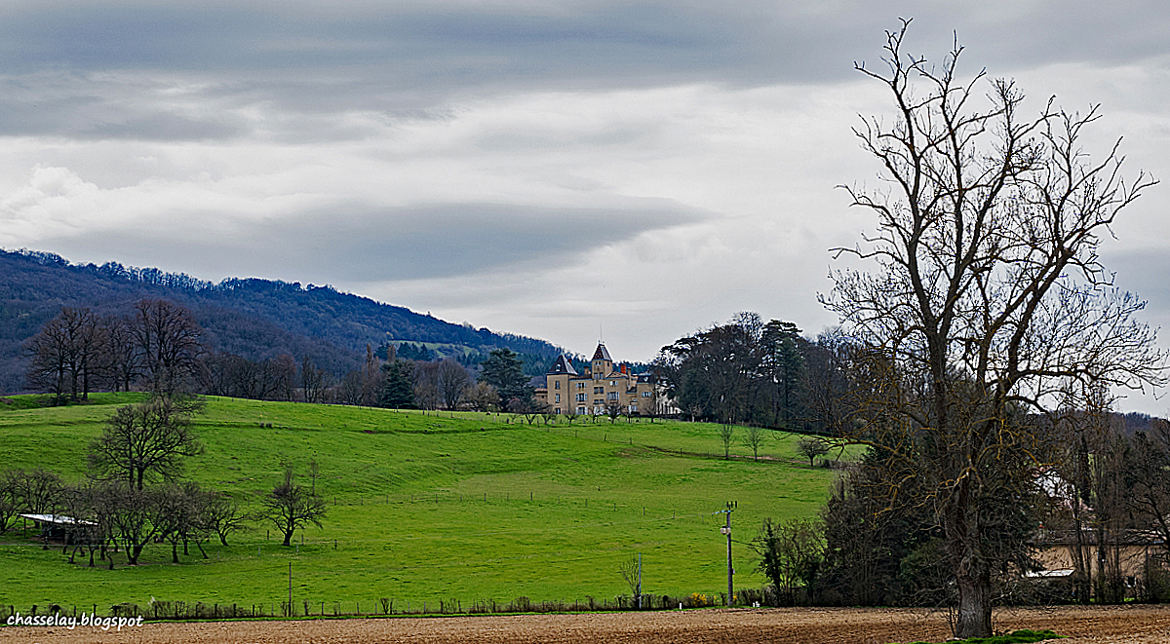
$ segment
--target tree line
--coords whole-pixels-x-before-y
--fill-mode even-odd
[[[25,346],[30,357],[26,380],[32,388],[50,393],[57,404],[85,401],[91,391],[144,389],[164,394],[197,393],[255,399],[331,403],[399,408],[500,410],[518,412],[533,409],[535,403],[522,356],[507,348],[493,349],[471,368],[455,358],[414,359],[397,355],[400,345],[408,356],[432,356],[422,344],[384,345],[377,354],[368,345],[362,365],[339,378],[304,354],[299,361],[285,353],[258,361],[212,349],[209,335],[196,321],[189,310],[168,300],[142,299],[125,315],[100,315],[88,308],[63,307]]]

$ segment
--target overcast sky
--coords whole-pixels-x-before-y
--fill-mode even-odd
[[[1122,135],[1129,168],[1170,179],[1170,10],[1161,2],[751,2],[435,2],[211,2],[185,8],[168,3],[35,1],[0,4],[0,247],[53,251],[75,261],[152,266],[214,280],[243,275],[329,285],[452,320],[540,337],[585,354],[602,334],[616,359],[644,360],[678,337],[747,310],[796,322],[810,336],[836,321],[815,299],[829,289],[830,247],[852,244],[871,223],[834,185],[872,180],[877,169],[849,132],[859,115],[889,113],[888,97],[852,69],[854,61],[878,62],[884,29],[897,27],[899,16],[914,17],[909,49],[940,59],[957,30],[968,70],[1015,78],[1037,106],[1051,94],[1065,107],[1081,109],[1099,101],[1104,115],[1091,137],[1097,151]],[[1170,241],[1163,206],[1170,201],[1170,184],[1154,188],[1123,217],[1103,252],[1119,283],[1149,299],[1148,321],[1170,335]],[[1166,416],[1170,400],[1145,397],[1120,405]]]

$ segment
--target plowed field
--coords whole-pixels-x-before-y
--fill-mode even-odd
[[[474,642],[478,643],[551,642],[778,642],[810,644],[903,642],[921,639],[944,640],[948,635],[944,615],[904,609],[851,609],[805,608],[797,609],[744,609],[610,614],[429,618],[414,618],[149,624],[117,633],[78,628],[0,628],[0,642],[222,643],[311,642],[317,644],[359,642]],[[1114,643],[1149,644],[1170,642],[1170,608],[1154,606],[1088,608],[1018,609],[999,611],[996,616],[996,629],[1047,628],[1071,637],[1062,644]]]

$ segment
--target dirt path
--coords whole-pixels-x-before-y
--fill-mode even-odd
[[[154,624],[126,629],[120,633],[78,628],[72,631],[62,628],[1,628],[0,642],[227,643],[310,642],[314,644],[357,642],[485,643],[550,642],[778,642],[798,644],[850,644],[903,642],[921,639],[943,640],[949,635],[942,615],[902,609],[803,608],[799,609],[745,609],[577,615],[535,615],[495,617],[416,618]],[[1091,608],[1016,609],[997,612],[996,629],[1047,628],[1071,637],[1061,644],[1150,644],[1170,642],[1170,607],[1140,606]]]

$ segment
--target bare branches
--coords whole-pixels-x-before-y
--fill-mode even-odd
[[[889,498],[908,488],[934,500],[960,593],[960,635],[986,634],[990,627],[988,576],[998,552],[1010,552],[1010,543],[993,552],[984,546],[996,528],[985,504],[1004,493],[1027,494],[1029,472],[1049,458],[1025,410],[1041,410],[1054,402],[1068,381],[1134,387],[1162,381],[1166,356],[1154,347],[1154,333],[1135,319],[1145,304],[1138,297],[1115,290],[1096,250],[1120,212],[1156,182],[1143,173],[1125,180],[1118,144],[1097,158],[1081,149],[1085,133],[1100,116],[1096,105],[1083,115],[1058,109],[1050,99],[1036,116],[1023,116],[1024,94],[1008,79],[987,80],[983,69],[965,79],[957,70],[963,49],[956,44],[937,66],[903,52],[909,20],[885,36],[884,70],[856,69],[890,89],[895,119],[863,118],[854,131],[863,149],[875,159],[885,191],[846,187],[854,205],[876,213],[879,229],[853,249],[835,249],[873,263],[875,272],[839,271],[826,306],[840,314],[847,329],[870,349],[854,365],[874,380],[862,393],[853,441],[873,446],[890,461]]]

